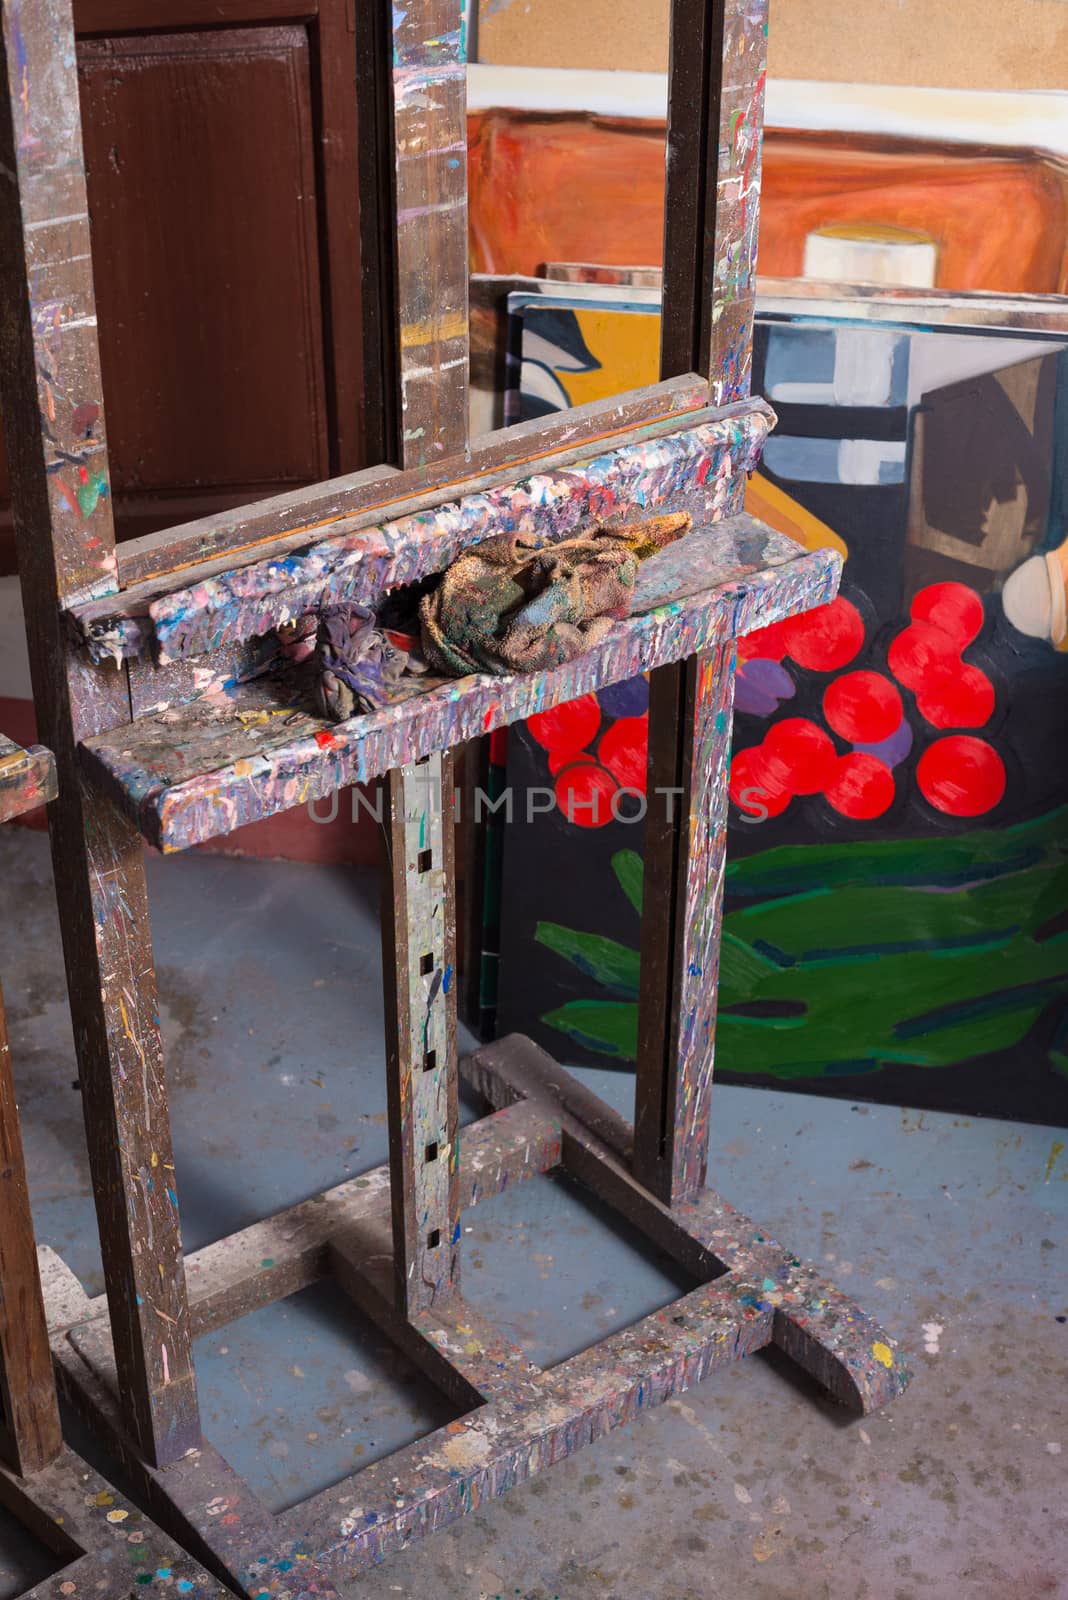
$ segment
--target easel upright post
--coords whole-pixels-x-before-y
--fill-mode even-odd
[[[49,806],[50,833],[93,1183],[123,1411],[132,1434],[148,1460],[160,1465],[184,1455],[200,1436],[141,843],[136,828],[83,781],[76,752],[80,740],[130,719],[126,668],[93,668],[68,640],[62,608],[81,596],[115,593],[117,581],[73,32],[69,0],[2,0],[0,50],[5,93],[0,97],[0,289],[6,315],[0,324],[0,400],[11,471],[13,512],[40,735],[56,753],[60,797]]]
[[[459,1284],[458,1093],[453,760],[447,751],[389,772],[385,781],[390,816],[383,931],[395,1274],[397,1307],[409,1316],[432,1305]],[[379,133],[389,191],[375,209],[394,223],[394,259],[382,269],[394,284],[380,334],[389,400],[384,412],[396,421],[392,455],[405,468],[468,453],[468,272],[464,8],[461,0],[429,0],[423,5],[394,10],[378,34],[389,42],[389,96],[374,96],[392,107],[391,127]]]
[[[671,1206],[691,1200],[705,1183],[712,1081],[735,661],[733,646],[652,673],[650,683],[649,813],[646,834],[633,1170],[637,1179]],[[708,374],[712,402],[725,405],[749,394],[753,328],[768,0],[672,0],[661,375],[664,379],[692,370]]]

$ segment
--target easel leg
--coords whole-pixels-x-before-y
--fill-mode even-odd
[[[81,784],[79,742],[130,717],[129,685],[123,671],[91,668],[69,638],[63,612],[70,599],[87,591],[113,593],[117,583],[77,82],[75,45],[70,0],[2,1],[0,9],[0,230],[0,298],[5,306],[0,386],[33,686],[41,736],[56,755],[60,794],[49,809],[53,862],[103,1259],[124,1414],[137,1445],[151,1464],[168,1464],[198,1442],[200,1436],[140,839],[115,809]],[[75,484],[88,492],[79,504]]]
[[[428,1308],[456,1286],[459,1276],[458,1102],[455,948],[453,766],[451,755],[434,755],[423,762],[392,771],[387,778],[389,861],[383,919],[391,1183],[397,1306],[406,1315]]]
[[[726,836],[728,783],[735,668],[734,643],[651,675],[649,805],[646,830],[633,1171],[638,1180],[659,1199],[672,1206],[691,1200],[704,1185],[706,1174]]]
[[[0,1461],[21,1477],[35,1473],[55,1457],[63,1446],[30,1209],[3,1000],[0,993]]]
[[[170,1128],[142,850],[139,835],[109,802],[80,786],[69,766],[50,815],[58,896],[94,1192],[118,1373],[118,1388],[128,1426],[150,1465],[166,1466],[200,1441],[200,1430]]]

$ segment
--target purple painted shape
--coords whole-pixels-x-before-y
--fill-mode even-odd
[[[914,740],[913,731],[907,718],[903,718],[897,730],[885,739],[877,743],[855,743],[853,747],[856,752],[872,754],[892,769],[907,757],[911,750]]]
[[[649,686],[645,675],[639,675],[619,683],[608,685],[598,691],[598,700],[603,711],[613,718],[643,716],[649,709]]]
[[[796,692],[795,684],[787,671],[777,662],[768,658],[755,657],[738,665],[735,710],[758,716],[770,716],[778,707],[782,700],[792,698]]]

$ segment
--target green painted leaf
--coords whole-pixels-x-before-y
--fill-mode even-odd
[[[629,1061],[636,1060],[637,1038],[637,1007],[636,1003],[575,1000],[543,1015],[542,1021],[591,1051]]]
[[[637,997],[639,982],[639,952],[607,937],[586,933],[549,922],[538,922],[535,933],[536,941],[555,952],[604,989],[629,997]]]
[[[1019,871],[1043,861],[1063,860],[1068,850],[1068,807],[1062,807],[1039,818],[1005,828],[976,830],[950,838],[917,840],[912,838],[824,845],[783,846],[726,864],[726,889],[729,896],[747,899],[831,889],[840,885],[961,886]]]
[[[1015,828],[941,839],[775,850],[739,865],[759,894],[779,896],[736,907],[725,917],[716,1057],[721,1069],[797,1079],[877,1070],[891,1062],[936,1069],[1020,1044],[1049,1005],[1068,998],[1068,935],[1046,936],[1050,921],[1068,901],[1068,808]]]
[[[881,884],[815,889],[733,910],[724,921],[731,932],[781,966],[869,959],[915,951],[940,955],[969,948],[1001,951],[1038,927],[1068,901],[1068,864],[1052,860],[994,879],[977,882],[959,890]],[[922,854],[923,844],[916,842],[913,849]]]
[[[620,886],[633,908],[641,915],[643,903],[643,858],[638,852],[631,850],[620,850],[615,853],[611,860],[612,869]]]
[[[1068,954],[1055,939],[1039,944],[1021,933],[993,953],[982,945],[933,952],[913,949],[876,957],[791,966],[746,967],[729,956],[717,1027],[717,1058],[722,1068],[735,1072],[760,1072],[784,1077],[825,1075],[893,1061],[925,1067],[943,1066],[1020,1043],[1044,1007],[1059,996],[1068,996]],[[728,1006],[756,1007],[762,1001],[780,1009],[777,1016],[731,1015]],[[803,1027],[794,1016],[780,1013],[804,1005]]]
[[[763,954],[754,950],[750,944],[725,928],[722,934],[719,976],[719,1003],[724,1004],[743,1003],[752,996],[774,966]]]

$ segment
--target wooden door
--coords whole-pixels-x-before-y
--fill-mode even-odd
[[[118,536],[125,538],[361,466],[360,278],[357,189],[354,0],[74,0],[103,372]],[[5,463],[0,464],[0,572],[14,567]]]

